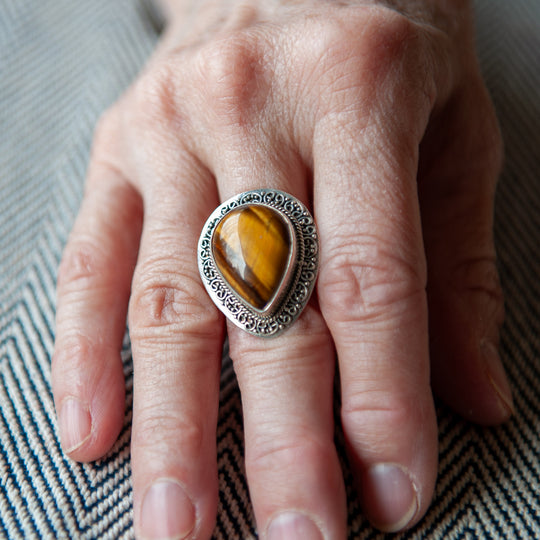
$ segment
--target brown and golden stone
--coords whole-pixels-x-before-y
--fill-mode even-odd
[[[253,204],[234,209],[224,217],[214,231],[212,248],[217,268],[236,294],[257,310],[264,311],[273,299],[281,284],[286,273],[293,242],[287,223],[282,215],[271,207]]]

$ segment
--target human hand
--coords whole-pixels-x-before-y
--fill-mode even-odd
[[[430,379],[435,392],[467,418],[487,425],[505,420],[513,408],[508,386],[496,349],[502,306],[495,267],[492,234],[493,193],[502,154],[495,119],[475,62],[469,2],[335,2],[304,0],[293,2],[197,2],[188,16],[186,3],[169,1],[171,21],[163,40],[138,80],[104,116],[97,130],[84,199],[59,271],[57,333],[52,376],[63,447],[72,458],[83,461],[99,458],[112,446],[123,423],[124,381],[119,353],[128,313],[134,365],[132,457],[135,526],[138,536],[211,536],[217,503],[216,429],[223,320],[204,290],[198,274],[196,246],[204,221],[219,202],[245,190],[267,187],[289,192],[312,208],[320,233],[321,263],[316,297],[289,331],[274,340],[260,340],[229,325],[230,351],[242,393],[248,482],[261,537],[295,526],[292,538],[315,538],[314,526],[327,538],[344,538],[346,531],[344,486],[333,439],[332,400],[335,352],[339,361],[343,427],[367,515],[380,529],[396,530],[416,524],[430,504],[437,469],[437,433]],[[310,519],[294,521],[292,511]]]

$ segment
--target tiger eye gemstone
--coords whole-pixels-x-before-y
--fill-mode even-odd
[[[278,211],[266,206],[253,204],[241,207],[231,211],[221,220],[214,231],[212,249],[216,265],[222,275],[237,295],[257,310],[264,311],[272,301],[282,282],[286,273],[293,241],[285,218]]]

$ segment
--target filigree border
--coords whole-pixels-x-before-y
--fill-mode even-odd
[[[260,189],[242,193],[230,199],[218,207],[207,220],[200,237],[198,247],[198,263],[202,280],[209,294],[219,308],[234,324],[252,334],[263,337],[272,337],[281,333],[296,320],[309,300],[315,284],[319,263],[319,247],[318,234],[313,217],[302,203],[292,196],[279,190]],[[235,209],[248,204],[261,204],[274,208],[286,217],[292,225],[296,238],[297,245],[296,260],[292,262],[294,268],[289,286],[283,294],[281,302],[271,314],[263,315],[254,310],[232,291],[217,269],[211,249],[213,232],[222,218]]]

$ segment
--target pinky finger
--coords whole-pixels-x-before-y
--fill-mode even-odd
[[[131,279],[136,259],[142,219],[142,204],[139,196],[130,184],[117,171],[106,165],[94,163],[90,168],[85,196],[72,232],[65,249],[59,271],[55,347],[52,366],[52,382],[62,445],[66,453],[76,460],[87,461],[99,458],[111,448],[122,426],[124,411],[124,379],[120,351],[125,328]]]

